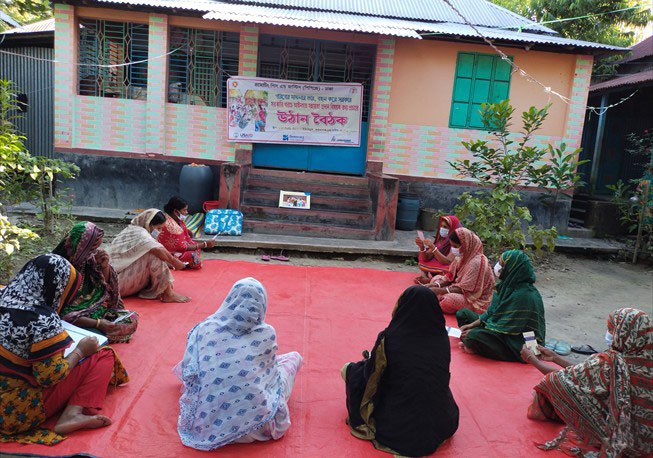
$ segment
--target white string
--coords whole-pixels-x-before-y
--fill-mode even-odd
[[[78,66],[90,67],[111,68],[124,67],[148,62],[155,59],[163,58],[183,48],[182,46],[169,52],[146,59],[130,62],[118,64],[96,64],[90,63],[70,62],[36,57],[12,52],[3,50],[0,50],[0,53],[26,58],[34,60],[59,64],[72,64]]]
[[[496,53],[500,55],[501,59],[508,63],[511,67],[529,82],[534,83],[542,87],[545,92],[556,96],[569,106],[572,102],[571,99],[557,92],[550,87],[541,82],[517,65],[502,51],[492,43],[492,41],[482,34],[477,27],[470,22],[449,0],[443,0],[454,12],[486,42]],[[596,110],[603,110],[602,114],[609,109],[622,103],[631,98],[637,91],[636,89],[631,95],[621,101],[606,107],[598,107],[586,106],[585,109],[593,112],[598,113]]]
[[[633,92],[633,93],[626,97],[621,99],[620,101],[605,107],[589,107],[588,105],[587,109],[591,111],[593,113],[599,116],[601,116],[609,109],[617,106],[626,101],[635,95],[638,91],[638,89]]]

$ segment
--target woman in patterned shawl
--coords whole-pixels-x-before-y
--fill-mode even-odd
[[[460,227],[450,235],[451,251],[456,257],[450,266],[448,273],[434,277],[427,286],[438,296],[441,308],[444,313],[454,314],[459,310],[466,308],[478,313],[483,313],[488,307],[491,301],[495,282],[493,273],[487,258],[483,253],[483,246],[481,241],[475,233],[465,228]]]
[[[277,356],[277,340],[274,328],[265,322],[267,296],[264,287],[254,278],[246,278],[236,282],[218,311],[194,327],[188,335],[186,350],[182,361],[175,367],[174,372],[183,383],[178,424],[178,431],[184,445],[200,450],[212,450],[231,443],[244,443],[281,438],[290,426],[290,416],[287,404],[296,375],[301,365],[302,358],[297,351]]]
[[[542,298],[534,284],[536,279],[530,259],[522,250],[511,250],[503,253],[499,262],[495,267],[495,272],[500,280],[490,306],[486,312],[480,315],[468,309],[461,309],[455,314],[462,334],[459,345],[465,352],[476,353],[489,358],[506,361],[523,362],[520,356],[520,352],[524,344],[523,332],[533,331],[538,342],[544,345],[545,333],[545,316]]]
[[[82,277],[82,285],[78,294],[72,303],[62,309],[61,315],[64,320],[85,328],[95,328],[109,337],[133,334],[137,326],[137,319],[132,319],[122,324],[114,324],[113,321],[118,318],[118,311],[125,310],[120,294],[117,274],[110,264],[109,255],[103,250],[99,249],[103,239],[104,231],[92,222],[80,222],[74,226],[68,234],[52,252],[63,257],[72,264]]]
[[[119,384],[128,381],[127,374],[112,350],[106,347],[97,352],[98,340],[93,337],[86,337],[65,357],[65,351],[72,343],[59,318],[60,311],[71,303],[82,281],[73,266],[61,256],[51,254],[40,256],[28,262],[9,285],[0,292],[0,442],[12,441],[53,445],[64,439],[64,435],[80,429],[97,428],[110,424],[111,420],[106,416],[91,414],[88,409],[98,410],[102,408],[109,383]],[[58,413],[62,408],[62,413],[52,431],[36,429],[47,419]]]
[[[555,439],[538,447],[547,450],[561,450],[569,455],[591,457],[622,457],[651,456],[653,449],[653,330],[650,316],[639,310],[631,308],[622,308],[611,313],[608,317],[606,339],[610,348],[605,352],[590,356],[585,362],[574,365],[550,350],[539,346],[544,361],[552,361],[565,369],[560,370],[541,361],[526,346],[522,351],[522,358],[534,365],[547,376],[535,387],[533,404],[529,407],[528,417],[532,419],[562,421],[567,425]]]

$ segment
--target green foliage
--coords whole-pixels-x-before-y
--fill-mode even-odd
[[[0,214],[0,278],[9,278],[13,266],[12,257],[21,247],[20,239],[38,239],[38,235],[34,232],[28,229],[24,229],[12,224],[5,215]]]
[[[561,192],[579,184],[576,168],[580,163],[575,160],[579,151],[567,152],[566,146],[541,148],[528,144],[535,133],[542,125],[548,114],[548,106],[541,109],[533,107],[522,113],[522,131],[516,138],[509,131],[514,110],[507,100],[497,104],[483,104],[481,114],[484,125],[494,133],[495,141],[476,140],[462,143],[474,159],[448,163],[461,175],[480,182],[487,189],[462,195],[454,211],[464,225],[478,234],[483,241],[487,253],[497,255],[509,248],[526,250],[526,232],[531,238],[537,257],[554,250],[558,231],[554,226],[544,229],[532,224],[532,217],[527,207],[520,205],[521,197],[518,190],[518,186],[531,185],[552,187],[549,191],[554,206]]]
[[[552,145],[548,145],[548,163],[539,168],[535,173],[533,181],[541,187],[546,190],[547,194],[543,200],[551,208],[549,225],[553,226],[553,219],[557,203],[561,196],[570,199],[573,197],[563,192],[583,185],[580,175],[576,174],[579,166],[589,162],[589,160],[575,161],[581,152],[581,148],[575,149],[574,151],[567,153],[566,144],[562,143],[559,148],[554,148]]]
[[[530,185],[537,174],[537,163],[544,157],[545,151],[528,145],[533,135],[541,126],[547,116],[548,106],[539,110],[533,107],[522,114],[523,129],[521,141],[517,142],[511,139],[509,130],[514,109],[506,100],[496,104],[483,104],[481,111],[482,121],[487,130],[493,131],[499,146],[492,142],[477,140],[470,142],[461,142],[474,157],[473,161],[468,160],[447,162],[462,175],[478,181],[484,185],[501,187],[509,191],[515,190],[518,185]]]
[[[52,11],[49,0],[0,0],[0,9],[22,25],[27,24],[51,17],[52,17]],[[0,32],[13,27],[0,22]]]
[[[639,218],[639,212],[637,208],[630,200],[630,198],[633,194],[632,187],[621,180],[620,180],[614,185],[607,185],[606,187],[613,192],[612,199],[611,199],[617,206],[621,214],[620,221],[627,229],[629,233],[634,233],[637,229]]]
[[[545,26],[555,30],[564,37],[625,47],[631,47],[634,43],[634,33],[628,30],[634,27],[645,27],[651,20],[651,15],[644,3],[630,0],[491,0],[496,4],[537,22],[560,21],[544,24]],[[615,73],[615,63],[623,57],[614,56],[595,61],[593,75],[601,75],[603,79]],[[620,10],[638,5],[644,5],[640,8],[611,13],[613,11]],[[560,19],[574,19],[562,21]]]

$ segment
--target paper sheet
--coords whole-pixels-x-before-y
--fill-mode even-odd
[[[68,356],[76,348],[78,343],[85,337],[90,336],[98,338],[98,348],[108,344],[108,338],[105,336],[91,331],[83,328],[78,327],[74,325],[64,321],[62,321],[63,326],[67,333],[74,340],[74,344],[67,348],[64,352],[64,357]]]
[[[452,337],[459,338],[461,337],[461,332],[459,328],[450,327],[446,326],[446,328],[448,335]]]

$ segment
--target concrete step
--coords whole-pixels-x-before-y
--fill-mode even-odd
[[[296,209],[264,206],[248,205],[244,205],[240,207],[245,218],[266,221],[292,222],[309,224],[352,227],[363,229],[370,229],[372,225],[373,216],[371,212],[364,213],[350,212],[341,212],[324,210],[306,209]]]
[[[341,197],[316,193],[311,195],[311,209],[322,210],[356,212],[372,212],[372,202],[369,196]],[[243,205],[254,205],[270,207],[277,207],[279,202],[279,191],[260,190],[256,191],[246,190],[243,195]]]
[[[250,177],[261,177],[281,179],[287,181],[307,183],[325,183],[338,184],[348,186],[362,186],[367,187],[369,179],[366,177],[317,173],[267,169],[251,168],[249,174]]]
[[[594,232],[592,229],[583,227],[579,228],[573,227],[568,227],[565,235],[568,237],[586,239],[590,239],[594,237]]]
[[[289,236],[318,237],[323,237],[341,239],[370,240],[374,240],[374,231],[371,229],[363,229],[339,226],[335,226],[308,224],[293,222],[263,221],[246,218],[243,222],[243,231],[247,233],[268,234],[275,234]]]
[[[369,197],[369,190],[367,185],[345,185],[337,183],[326,183],[322,182],[308,183],[291,181],[286,179],[276,177],[254,176],[250,175],[247,179],[246,189],[254,191],[276,191],[277,193],[281,190],[297,192],[309,192],[312,194],[317,194],[335,196],[362,197]]]

